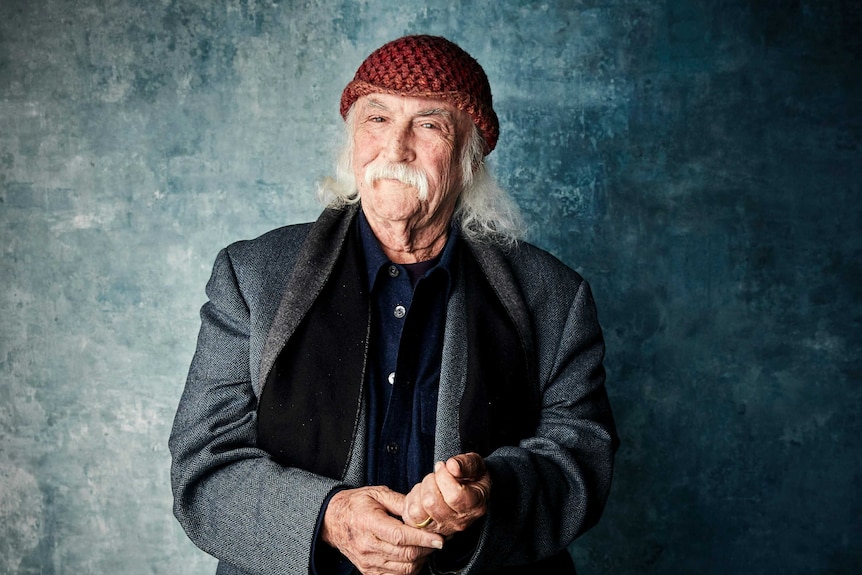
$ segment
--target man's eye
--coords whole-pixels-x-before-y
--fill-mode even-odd
[[[369,121],[375,123],[381,123],[385,121],[384,117],[376,116],[374,117],[369,118]]]
[[[421,124],[420,123],[421,127],[428,129],[436,129],[437,126],[433,123],[429,122],[426,122]]]

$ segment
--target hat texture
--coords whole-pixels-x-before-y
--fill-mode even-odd
[[[496,145],[499,134],[499,123],[492,106],[492,97],[489,82],[480,64],[460,47],[445,38],[424,35],[402,37],[386,44],[372,53],[360,66],[354,78],[345,88],[341,96],[340,111],[345,119],[351,107],[359,97],[374,93],[384,93],[397,95],[443,99],[470,115],[486,143],[486,156]]]

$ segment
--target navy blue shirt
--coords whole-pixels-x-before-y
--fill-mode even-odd
[[[451,232],[446,245],[438,257],[430,261],[406,265],[393,263],[385,256],[364,215],[360,212],[358,222],[366,267],[372,312],[368,370],[366,380],[368,395],[368,436],[366,478],[369,485],[385,485],[398,492],[405,494],[433,470],[434,438],[445,313],[451,284],[451,265],[457,232]]]

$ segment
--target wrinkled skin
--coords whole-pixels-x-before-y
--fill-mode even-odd
[[[321,536],[326,543],[340,551],[365,575],[414,575],[420,572],[432,552],[443,548],[446,538],[467,528],[486,513],[491,489],[491,480],[481,456],[473,453],[459,455],[436,464],[434,472],[430,473],[405,496],[382,486],[364,487],[340,491],[332,497],[325,513]],[[415,527],[430,517],[434,519],[424,528]]]
[[[372,486],[340,491],[332,497],[325,513],[321,534],[323,541],[339,550],[365,575],[414,575],[422,569],[429,554],[435,550],[443,547],[443,537],[433,532],[406,525],[398,518],[405,504],[405,496],[382,486]]]
[[[412,489],[405,499],[405,506],[402,515],[405,523],[414,525],[419,524],[430,517],[434,520],[425,528],[446,537],[465,530],[475,521],[485,514],[491,490],[491,480],[482,458],[476,452],[454,456],[445,462],[438,462],[433,473],[428,474],[423,480]]]

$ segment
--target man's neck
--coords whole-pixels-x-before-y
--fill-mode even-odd
[[[448,222],[428,222],[425,226],[420,226],[410,221],[384,221],[376,220],[366,214],[366,218],[371,229],[378,241],[383,252],[393,263],[402,264],[416,263],[431,260],[440,254],[445,246],[448,238]]]

